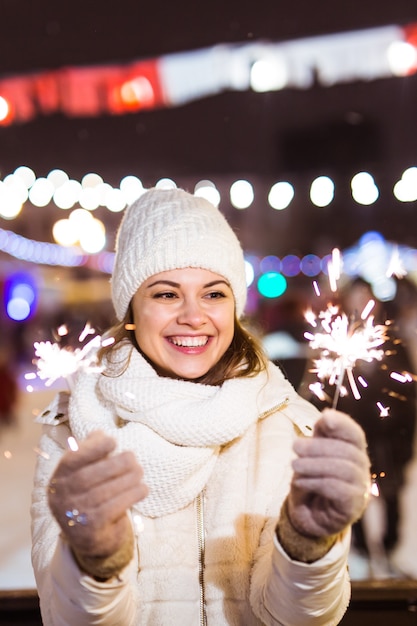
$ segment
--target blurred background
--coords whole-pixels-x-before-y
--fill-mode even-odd
[[[36,371],[34,341],[63,342],[76,351],[87,323],[99,334],[114,321],[109,288],[115,233],[125,207],[150,186],[174,184],[213,199],[239,234],[247,262],[249,293],[247,315],[263,331],[266,348],[301,393],[322,407],[329,400],[311,391],[311,349],[305,337],[307,310],[326,308],[330,299],[356,314],[371,299],[376,301],[375,320],[391,322],[393,360],[384,359],[365,373],[373,393],[363,391],[359,400],[350,405],[351,389],[340,404],[366,427],[374,462],[374,493],[367,518],[354,534],[351,569],[354,579],[417,579],[415,526],[417,505],[417,471],[414,451],[415,415],[417,283],[417,4],[412,0],[351,0],[346,8],[329,0],[284,2],[277,0],[148,3],[120,0],[116,3],[0,0],[0,498],[0,589],[31,588],[29,513],[31,483],[40,429],[35,418],[65,381],[50,384],[26,376]],[[341,254],[339,289],[330,289],[329,266],[337,251]],[[358,286],[361,302],[349,308]]]

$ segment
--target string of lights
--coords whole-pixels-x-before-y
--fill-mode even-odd
[[[112,273],[114,254],[106,249],[105,224],[92,215],[99,206],[104,206],[111,212],[120,212],[145,191],[140,179],[134,176],[125,176],[117,189],[106,183],[98,174],[88,173],[79,181],[71,180],[65,172],[55,169],[46,176],[37,178],[33,170],[22,165],[0,182],[0,216],[12,222],[27,203],[36,206],[54,206],[68,215],[55,221],[52,231],[56,243],[32,240],[8,229],[0,228],[0,251],[20,261],[39,266],[85,267],[106,274]],[[386,241],[379,232],[368,232],[363,235],[358,244],[344,251],[344,273],[348,276],[361,276],[374,286],[375,295],[384,301],[395,297],[395,281],[392,277],[417,276],[417,250]],[[256,297],[279,298],[287,289],[288,280],[300,275],[312,279],[328,272],[330,253],[323,256],[311,253],[300,256],[288,254],[281,258],[275,255],[260,256],[245,253],[247,284],[251,292],[255,291]],[[13,272],[8,281],[7,299],[8,313],[14,319],[25,319],[36,304],[36,297],[31,294],[28,302],[27,295],[36,292],[36,277],[30,272]],[[368,205],[379,197],[379,191],[372,176],[366,171],[353,176],[351,183],[352,198]],[[240,180],[232,183],[228,189],[230,205],[239,211],[248,209],[254,202],[257,192],[248,180]],[[414,202],[417,198],[417,167],[409,167],[394,185],[393,192],[399,201]],[[287,210],[295,195],[295,188],[287,181],[280,181],[271,186],[268,197],[271,210]],[[310,201],[319,208],[333,201],[335,185],[330,178],[321,176],[312,182],[310,188]],[[218,206],[221,202],[221,193],[213,182],[201,179],[195,186],[193,193],[204,196]],[[156,182],[157,187],[175,186],[176,182],[165,178]]]
[[[70,117],[112,115],[121,115],[148,109],[178,106],[191,101],[229,90],[265,92],[288,88],[309,89],[317,82],[325,87],[358,80],[369,81],[387,77],[411,75],[417,71],[417,22],[401,26],[393,25],[281,42],[264,41],[238,44],[222,44],[202,49],[160,56],[155,58],[134,60],[127,64],[83,67],[68,67],[0,78],[0,124],[7,125],[27,122],[39,115],[50,115],[58,112]]]
[[[28,205],[56,208],[62,212],[52,226],[53,240],[68,252],[63,253],[52,244],[35,243],[11,231],[1,230],[0,249],[18,258],[40,262],[44,258],[50,259],[51,264],[79,264],[80,256],[96,254],[106,249],[106,230],[104,222],[94,216],[94,211],[102,206],[111,213],[120,213],[146,190],[138,177],[130,175],[123,178],[118,187],[112,186],[96,173],[87,173],[80,181],[72,179],[63,170],[54,169],[44,177],[37,177],[34,171],[26,166],[21,166],[0,180],[0,217],[12,223]],[[360,205],[371,205],[378,200],[380,193],[373,176],[368,172],[359,172],[353,176],[350,182],[352,199]],[[236,180],[229,185],[227,201],[238,211],[249,209],[255,200],[256,190],[250,180]],[[318,176],[310,183],[309,198],[311,204],[319,208],[331,205],[335,197],[335,183],[329,176]],[[410,203],[417,201],[417,167],[411,166],[403,172],[401,178],[393,184],[392,194],[399,202]],[[281,211],[289,208],[296,194],[294,184],[282,179],[272,184],[269,189],[267,199],[272,210]],[[194,193],[204,196],[217,206],[222,200],[220,191],[212,181],[202,180],[195,184]],[[170,178],[157,181],[156,186],[176,185]],[[68,253],[76,246],[76,253]]]

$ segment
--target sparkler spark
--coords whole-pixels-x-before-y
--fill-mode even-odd
[[[353,374],[353,370],[358,360],[369,362],[383,359],[384,351],[381,347],[387,339],[386,326],[382,324],[374,325],[374,317],[368,314],[373,309],[369,302],[359,320],[350,321],[345,313],[340,311],[339,307],[331,304],[315,318],[310,311],[306,319],[315,328],[319,328],[314,332],[306,332],[305,336],[313,350],[320,352],[320,357],[315,359],[313,371],[320,380],[328,380],[330,385],[336,385],[336,390],[333,401],[333,408],[335,408],[342,389],[343,382],[346,374],[351,390],[356,399],[361,398]]]
[[[336,248],[332,250],[332,255],[331,259],[328,264],[328,275],[330,288],[332,292],[337,292],[337,281],[340,277],[341,273],[342,257],[339,249]]]
[[[400,279],[407,275],[407,271],[404,266],[403,262],[401,258],[398,246],[395,246],[392,253],[386,272],[386,276],[389,277],[395,276]]]
[[[406,383],[414,381],[412,375],[408,372],[391,372],[390,376],[392,379],[397,381],[401,383]]]
[[[380,412],[379,416],[382,418],[385,418],[389,416],[390,407],[385,407],[381,402],[377,402],[377,406]]]
[[[96,335],[87,343],[82,347],[74,349],[67,347],[62,347],[57,343],[51,343],[50,341],[34,342],[35,354],[38,358],[34,362],[38,368],[36,373],[29,373],[25,375],[25,379],[32,380],[37,377],[45,381],[45,386],[49,387],[56,381],[61,378],[65,378],[71,390],[72,384],[72,378],[75,373],[80,370],[87,371],[99,371],[100,369],[97,364],[96,353],[97,349],[103,344],[100,336]],[[95,331],[87,324],[79,338],[80,343],[89,335],[94,334]],[[64,336],[67,332],[66,327],[60,327],[58,332],[60,336]]]
[[[319,286],[317,282],[318,281],[313,281],[313,287],[315,292],[317,296],[320,296],[321,294]]]
[[[69,448],[73,451],[78,451],[79,447],[77,442],[75,438],[73,436],[69,436],[67,440]]]

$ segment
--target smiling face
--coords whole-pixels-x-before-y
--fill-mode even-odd
[[[196,268],[186,268],[161,272],[147,279],[140,287],[132,299],[133,320],[136,326],[135,337],[140,349],[151,362],[160,375],[183,379],[194,380],[203,376],[219,361],[231,343],[234,333],[235,304],[232,290],[225,278],[208,270]]]

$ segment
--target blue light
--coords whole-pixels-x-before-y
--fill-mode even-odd
[[[268,272],[260,276],[258,280],[257,286],[260,294],[267,298],[276,298],[282,295],[286,291],[287,287],[287,282],[284,276],[277,272]]]
[[[6,309],[7,314],[12,320],[17,321],[23,321],[27,319],[30,315],[30,306],[26,300],[17,297],[11,299],[7,302]]]
[[[303,274],[309,277],[316,276],[320,273],[321,269],[321,258],[314,254],[309,254],[304,256],[300,264],[300,268]]]
[[[291,254],[289,254],[282,259],[282,267],[281,271],[285,276],[292,277],[298,275],[300,272],[300,260],[298,256]]]
[[[273,272],[281,272],[281,261],[276,255],[270,255],[263,258],[260,263],[260,270],[262,273]]]
[[[255,275],[258,275],[260,272],[260,260],[257,256],[252,254],[248,255],[245,254],[245,261],[246,261],[252,265],[254,272]]]
[[[244,263],[245,265],[246,282],[246,286],[248,287],[252,284],[255,277],[255,274],[254,269],[250,262],[245,259]]]
[[[16,321],[24,321],[33,315],[36,309],[37,301],[37,290],[34,278],[31,274],[23,272],[19,272],[9,276],[5,281],[4,296],[4,301],[6,312],[9,318]]]
[[[376,231],[369,231],[365,233],[364,233],[359,240],[359,245],[362,246],[366,245],[370,243],[374,243],[376,242],[381,243],[385,241],[385,240],[382,234]]]
[[[332,255],[330,254],[328,254],[324,256],[321,261],[321,271],[324,273],[322,274],[328,275],[328,266],[332,259]]]

